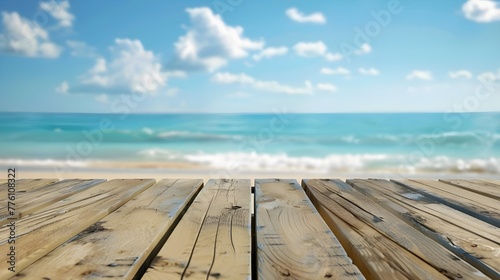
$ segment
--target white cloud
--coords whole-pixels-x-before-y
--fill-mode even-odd
[[[184,70],[204,70],[212,72],[227,64],[228,60],[233,59],[239,59],[247,57],[249,51],[256,50],[261,50],[264,46],[264,42],[260,41],[253,41],[243,36],[243,28],[239,26],[230,26],[225,24],[220,15],[215,15],[212,10],[206,7],[186,9],[190,17],[192,25],[184,36],[181,36],[175,44],[176,55],[176,59],[173,63],[173,68]]]
[[[492,82],[498,80],[496,79],[500,79],[500,77],[498,77],[492,72],[485,72],[481,74],[477,76],[477,78],[482,81],[487,81]]]
[[[367,75],[376,76],[380,74],[380,73],[377,69],[373,68],[369,68],[367,69],[363,68],[359,68],[358,71],[363,75]]]
[[[96,96],[95,95],[95,100],[100,103],[106,104],[109,103],[109,99],[107,95],[105,94],[101,94]]]
[[[30,57],[36,57],[55,58],[59,56],[62,49],[58,46],[50,41],[47,31],[40,27],[37,23],[21,17],[15,12],[2,12],[2,20],[4,28],[4,33],[0,35],[0,51]]]
[[[328,52],[328,47],[321,40],[316,42],[300,42],[294,45],[293,49],[297,55],[310,58],[313,57],[323,57],[330,61],[337,61],[343,58],[341,54],[337,53],[333,54]]]
[[[326,52],[325,57],[328,61],[337,61],[342,60],[343,56],[339,53],[333,53],[335,54],[329,53],[327,53]]]
[[[327,46],[321,41],[317,41],[319,42],[300,42],[298,43],[293,47],[295,51],[298,55],[306,57],[310,57],[323,56],[327,51]]]
[[[246,86],[250,86],[254,88],[259,90],[279,93],[292,94],[311,94],[315,91],[310,81],[306,81],[304,87],[295,87],[281,84],[275,81],[264,81],[258,80],[250,76],[243,73],[235,74],[225,72],[223,73],[217,73],[213,75],[212,80],[214,82],[224,84],[238,84]]]
[[[40,9],[50,14],[54,18],[58,21],[59,26],[64,27],[71,27],[75,18],[74,15],[69,12],[70,5],[68,1],[63,1],[57,2],[54,0],[49,1],[51,2],[40,2]]]
[[[81,86],[77,87],[76,91],[99,93],[105,92],[109,93],[118,92],[136,92],[146,94],[156,94],[161,89],[165,87],[169,77],[182,77],[186,74],[180,71],[172,72],[163,71],[158,57],[151,51],[145,50],[140,40],[120,39],[116,39],[114,46],[110,48],[112,54],[112,58],[109,62],[104,58],[100,58],[96,59],[95,65],[80,77]]]
[[[341,67],[339,67],[335,69],[327,68],[322,68],[320,71],[321,74],[328,75],[342,75],[346,76],[350,75],[350,71],[348,69]]]
[[[494,1],[490,0],[469,0],[463,4],[462,9],[465,17],[470,20],[484,23],[489,22],[496,21],[500,20],[500,8],[498,3]]]
[[[292,7],[293,8],[289,8],[286,12],[286,15],[292,20],[301,23],[317,23],[321,24],[326,23],[326,19],[324,15],[322,13],[318,12],[309,15],[305,15],[296,8]]]
[[[433,79],[432,74],[430,71],[415,70],[406,76],[406,79],[411,80],[415,79],[426,80],[431,80]]]
[[[88,57],[93,58],[98,56],[95,48],[86,44],[85,42],[68,40],[66,43],[71,49],[71,54],[72,56],[83,57]]]
[[[449,72],[449,77],[453,79],[463,78],[468,79],[472,78],[472,73],[470,71],[466,70],[459,70],[454,72],[452,71]]]
[[[318,83],[316,87],[317,87],[318,90],[322,91],[333,92],[337,91],[337,87],[334,85],[330,83]]]
[[[62,82],[58,87],[57,86],[55,90],[60,93],[65,94],[68,92],[69,88],[69,86],[67,82],[66,81]]]
[[[286,47],[270,47],[263,50],[259,53],[254,55],[253,58],[254,60],[258,61],[262,59],[263,58],[268,58],[268,59],[273,57],[276,56],[284,55],[288,53],[288,48]]]
[[[370,53],[372,51],[372,47],[369,44],[365,43],[361,45],[360,49],[356,50],[354,53],[358,55],[362,55]]]

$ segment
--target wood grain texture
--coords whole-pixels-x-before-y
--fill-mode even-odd
[[[354,216],[334,200],[329,197],[330,193],[322,185],[315,181],[309,180],[307,184],[303,181],[303,185],[311,199],[321,215],[339,239],[341,243],[360,270],[367,279],[374,279],[381,280],[392,279],[396,280],[405,279],[448,279],[445,276],[439,273],[432,267],[410,252]]]
[[[478,181],[485,182],[496,187],[500,187],[500,179],[480,179],[476,181]]]
[[[94,227],[95,231],[86,231],[70,241],[62,245],[24,270],[23,277],[17,277],[13,279],[29,278],[50,279],[133,279],[155,249],[159,249],[172,230],[185,209],[192,201],[203,185],[203,180],[163,180],[144,191],[127,203],[99,221]]]
[[[476,193],[498,200],[500,200],[500,186],[483,181],[479,180],[447,180],[441,179],[438,181],[448,184],[456,186]]]
[[[500,203],[496,200],[461,188],[433,180],[414,179],[410,180],[390,180],[407,188],[418,192],[443,204],[472,216],[483,221],[491,224],[497,227],[500,227]]]
[[[56,179],[17,179],[16,182],[16,195],[21,195],[22,193],[30,191],[47,185],[52,184],[59,181]],[[7,182],[5,182],[0,184],[0,204],[2,204],[6,202],[7,200],[8,186]]]
[[[235,179],[231,180],[221,179],[219,180],[209,180],[187,211],[154,260],[142,279],[250,279],[251,269],[251,253],[250,180]]]
[[[16,252],[17,260],[15,274],[5,269],[0,270],[0,279],[7,279],[14,276],[33,263],[57,247],[83,231],[89,232],[99,230],[99,226],[92,225],[107,215],[112,212],[144,190],[154,184],[154,180],[146,179],[134,179],[130,180],[114,180],[100,184],[95,187],[85,190],[67,198],[56,202],[42,211],[22,218],[16,222]],[[8,227],[3,227],[0,231],[0,252],[6,252],[10,245],[7,243]],[[7,254],[0,254],[0,263],[6,263]]]
[[[72,180],[65,180],[39,187],[30,191],[17,195],[15,200],[16,206],[15,214],[14,218],[20,218],[24,216],[35,212],[53,203],[68,197],[105,181],[106,180],[86,180],[74,179]],[[8,223],[10,216],[6,208],[0,208],[0,226]]]
[[[358,219],[392,240],[407,250],[420,258],[429,264],[440,273],[451,279],[488,279],[485,275],[446,249],[418,231],[373,201],[340,180],[308,180],[305,182],[307,186],[313,182],[318,186],[323,186],[323,193],[332,199]]]
[[[495,248],[500,248],[500,229],[469,216],[461,212],[426,198],[418,193],[410,191],[401,186],[386,180],[348,180],[349,184],[362,193],[421,232],[440,244],[493,279],[500,279],[500,258]]]
[[[364,279],[363,275],[353,263],[332,232],[328,227],[312,204],[299,184],[295,180],[259,179],[255,182],[255,203],[258,279]]]

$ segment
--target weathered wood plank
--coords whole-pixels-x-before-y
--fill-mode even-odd
[[[389,211],[413,226],[418,230],[457,255],[493,279],[500,279],[499,269],[500,265],[500,255],[493,248],[500,248],[500,229],[476,219],[456,210],[428,199],[416,192],[412,192],[397,184],[384,180],[375,180],[347,180],[353,187],[382,206]]]
[[[163,180],[139,194],[139,195],[98,222],[99,230],[82,233],[25,269],[22,276],[14,279],[28,278],[33,279],[79,279],[88,272],[88,278],[97,279],[132,279],[141,268],[145,265],[148,258],[159,250],[175,226],[185,209],[192,201],[203,185],[203,180]]]
[[[16,222],[16,240],[15,245],[17,261],[15,273],[4,269],[0,270],[0,279],[6,279],[14,276],[19,273],[25,268],[57,247],[87,228],[87,232],[99,230],[98,226],[89,227],[128,201],[147,188],[154,184],[154,180],[133,179],[135,180],[114,180],[100,184],[62,200],[56,202],[42,211],[22,218]],[[6,243],[10,227],[0,228],[0,252],[7,252],[11,244]],[[7,254],[0,254],[0,263],[7,264]]]
[[[144,275],[142,279],[181,279],[185,277],[191,279],[249,279],[251,272],[251,240],[250,207],[250,180],[231,180],[222,179],[218,180],[209,180],[181,220]]]
[[[452,253],[398,218],[373,201],[340,180],[307,180],[307,185],[313,181],[317,186],[323,186],[322,193],[328,196],[348,211],[354,216],[378,231],[423,260],[429,264],[444,275],[452,279],[486,279],[485,275],[469,264],[460,259]]]
[[[362,274],[347,255],[339,242],[323,220],[306,195],[304,191],[295,180],[261,179],[255,181],[255,202],[258,279],[265,279],[364,279]]]
[[[438,181],[448,184],[456,186],[488,197],[498,200],[500,200],[500,186],[499,186],[478,180],[449,180],[441,179]]]
[[[16,195],[19,195],[25,192],[33,190],[50,184],[54,183],[58,181],[57,179],[17,179],[16,182]],[[0,184],[0,203],[7,201],[8,186],[7,182],[5,182]]]
[[[326,188],[317,182],[309,179],[307,182],[303,181],[304,188],[321,215],[339,239],[353,261],[367,279],[372,279],[385,280],[392,279],[396,280],[405,279],[449,279],[438,272],[432,267],[409,251],[403,248],[396,243],[354,216],[333,199],[329,197],[331,194]]]
[[[463,212],[474,217],[497,227],[500,227],[500,204],[497,200],[454,186],[433,180],[411,179],[413,180],[390,180],[412,190],[419,192],[423,195],[433,199],[450,207]]]
[[[485,182],[496,187],[500,187],[500,179],[480,179],[476,181],[480,181]]]
[[[92,180],[83,180],[76,179],[72,180],[65,180],[37,188],[28,192],[16,196],[15,205],[15,216],[10,216],[7,208],[0,208],[0,226],[9,223],[8,218],[20,218],[43,208],[57,201],[61,200],[86,189],[96,185],[105,181],[100,179]]]

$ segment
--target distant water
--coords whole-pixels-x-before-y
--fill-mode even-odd
[[[0,165],[42,166],[67,164],[77,167],[88,167],[97,162],[155,163],[169,162],[195,164],[218,169],[268,171],[364,172],[443,173],[467,173],[500,174],[500,113],[447,114],[443,113],[413,114],[206,114],[139,115],[75,114],[0,113]]]

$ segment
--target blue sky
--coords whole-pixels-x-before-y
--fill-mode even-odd
[[[2,0],[0,4],[0,77],[1,111],[72,112],[102,112],[119,113],[125,108],[133,112],[163,113],[180,112],[269,112],[285,110],[289,112],[397,112],[500,111],[500,3],[488,0],[449,1],[369,0],[341,1],[240,0],[104,1],[34,1]]]

